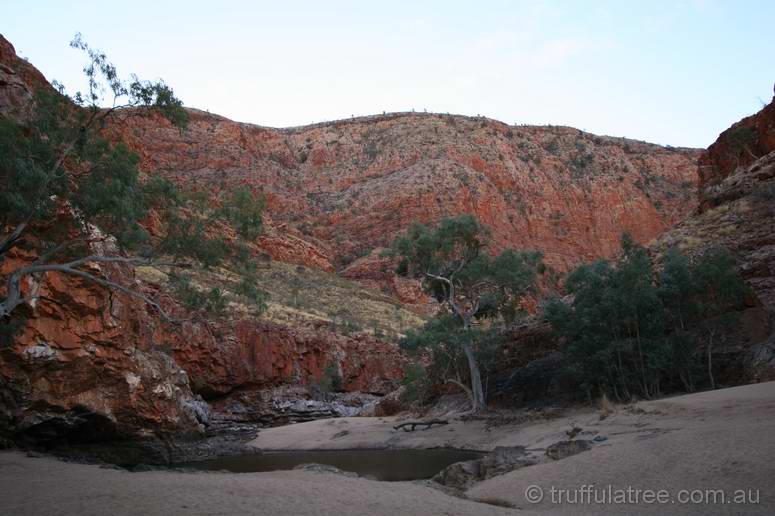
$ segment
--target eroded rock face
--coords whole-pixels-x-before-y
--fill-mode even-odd
[[[0,115],[18,118],[25,116],[29,113],[30,101],[37,87],[48,87],[48,83],[42,74],[33,66],[25,61],[18,58],[12,44],[0,34]]]
[[[724,191],[728,186],[720,184],[740,169],[744,170],[761,158],[775,150],[775,102],[772,102],[757,113],[741,120],[720,134],[717,140],[700,156],[698,169],[700,209],[705,210],[717,205],[720,200],[714,193],[717,187]]]
[[[266,389],[285,384],[309,385],[319,382],[326,366],[335,365],[345,390],[381,393],[390,391],[401,374],[403,359],[395,346],[364,335],[341,336],[323,324],[287,326],[236,316],[215,321],[193,320],[159,284],[138,278],[128,268],[94,266],[90,271],[156,298],[168,313],[187,322],[177,326],[164,323],[156,312],[140,301],[107,291],[96,285],[74,277],[52,273],[24,284],[24,294],[36,293],[39,299],[23,308],[9,324],[19,325],[18,331],[0,351],[0,443],[27,439],[31,441],[107,439],[175,434],[201,434],[213,417],[208,406],[192,389],[209,397],[223,396],[236,390]],[[0,116],[24,117],[35,87],[49,85],[38,71],[15,55],[13,47],[0,36]],[[267,252],[268,258],[303,264],[325,270],[333,268],[312,242],[282,232],[282,225],[269,223],[271,230],[256,243]],[[18,267],[36,260],[35,254],[18,247],[0,263],[0,275],[5,276]],[[72,226],[72,217],[64,213],[57,225]],[[33,228],[27,237],[33,239],[46,228]],[[153,219],[148,224],[153,234]]]
[[[379,400],[379,396],[355,392],[328,393],[322,391],[314,386],[286,385],[268,389],[237,392],[215,401],[212,405],[217,414],[217,420],[235,423],[251,423],[266,427],[279,426],[324,418],[351,417],[368,413]]]
[[[737,169],[717,184],[705,186],[702,193],[704,199],[714,205],[662,235],[655,243],[655,248],[661,251],[671,246],[678,246],[690,255],[701,253],[712,247],[721,247],[727,249],[736,257],[741,274],[753,290],[760,303],[771,313],[775,313],[775,216],[775,150],[751,164]]]
[[[336,334],[325,324],[288,326],[252,319],[189,320],[177,325],[162,322],[156,312],[141,301],[113,294],[89,281],[49,272],[42,281],[24,285],[27,295],[35,289],[40,299],[15,321],[22,324],[11,343],[0,350],[0,424],[6,435],[25,436],[37,441],[70,434],[73,439],[99,434],[106,438],[139,437],[162,433],[201,433],[210,422],[209,408],[195,393],[212,400],[239,390],[259,393],[245,400],[250,411],[261,412],[261,392],[279,385],[316,385],[321,381],[326,367],[333,366],[344,390],[384,394],[394,389],[402,374],[403,357],[395,345],[382,342],[365,333],[344,336]],[[92,273],[126,284],[159,300],[170,315],[183,320],[188,314],[166,294],[133,278],[131,271],[117,267],[95,267]],[[1,275],[35,259],[16,250],[0,264]],[[318,417],[343,415],[319,410]],[[315,418],[314,409],[308,407],[307,419]]]
[[[36,289],[40,300],[8,324],[22,323],[12,342],[0,348],[0,416],[0,434],[40,442],[58,438],[76,442],[86,440],[137,437],[168,433],[200,433],[203,413],[189,387],[187,375],[171,357],[141,338],[137,326],[157,319],[142,302],[113,295],[92,283],[73,277],[50,273],[39,283],[31,281],[24,286],[27,295]],[[5,274],[33,258],[13,253],[0,263],[0,273]],[[104,267],[91,272],[108,278],[127,277],[127,272],[115,267]]]
[[[141,168],[213,194],[235,185],[248,185],[264,192],[272,219],[282,224],[285,233],[306,241],[317,250],[296,253],[295,259],[310,266],[328,268],[324,260],[340,268],[373,249],[387,244],[413,221],[432,222],[450,214],[471,213],[492,228],[495,251],[508,247],[541,249],[549,266],[562,272],[582,261],[611,255],[618,250],[621,233],[628,230],[639,242],[647,242],[693,211],[698,150],[666,148],[630,140],[597,136],[567,127],[513,127],[496,121],[456,116],[405,113],[371,117],[291,129],[273,129],[235,122],[192,109],[190,126],[183,134],[163,119],[134,117],[115,127],[111,134],[125,142],[142,157]]]
[[[366,334],[347,336],[334,334],[325,324],[287,326],[256,320],[237,320],[223,323],[214,330],[221,336],[212,335],[202,324],[184,324],[178,335],[162,335],[176,360],[188,373],[195,389],[208,397],[222,396],[236,389],[263,389],[285,384],[309,385],[319,382],[328,366],[335,367],[345,390],[385,394],[395,388],[396,383],[402,376],[402,366],[405,359],[399,352],[397,346],[379,341]]]

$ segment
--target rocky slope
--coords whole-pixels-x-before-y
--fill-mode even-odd
[[[713,207],[717,202],[714,193],[717,189],[724,189],[722,183],[739,169],[744,169],[775,149],[775,103],[771,102],[757,113],[741,120],[720,134],[718,138],[700,157],[698,166],[700,211]]]
[[[740,323],[721,339],[715,350],[716,378],[725,385],[775,380],[775,243],[775,100],[756,114],[745,118],[720,134],[719,138],[699,157],[697,197],[700,201],[696,212],[655,239],[648,248],[659,260],[666,250],[674,245],[693,258],[711,249],[720,247],[726,249],[736,258],[741,275],[752,290],[752,296],[738,314]],[[493,378],[495,399],[511,404],[550,398],[561,398],[564,392],[557,382],[557,372],[562,363],[561,345],[552,334],[548,325],[532,317],[522,325],[513,329],[509,343],[504,350],[504,370]]]
[[[25,287],[45,292],[37,304],[27,307],[19,334],[0,353],[0,425],[8,436],[95,432],[129,436],[166,432],[201,432],[210,415],[199,394],[223,407],[259,400],[245,412],[256,414],[268,402],[259,393],[284,385],[309,386],[319,382],[327,366],[333,366],[342,377],[344,390],[386,393],[401,375],[403,359],[394,342],[394,335],[423,322],[419,315],[429,308],[416,284],[397,278],[377,251],[414,220],[429,222],[451,214],[470,212],[492,227],[495,248],[528,247],[543,250],[556,275],[579,262],[614,253],[622,231],[629,231],[640,241],[647,242],[694,210],[695,150],[666,148],[636,141],[596,136],[566,127],[515,127],[491,120],[455,116],[402,113],[289,129],[273,129],[235,122],[193,109],[190,127],[182,133],[158,117],[130,118],[107,129],[109,137],[124,139],[142,157],[141,169],[148,174],[161,174],[214,197],[227,187],[242,183],[264,192],[268,202],[267,232],[255,244],[265,254],[260,283],[273,295],[268,312],[259,318],[232,295],[227,315],[219,320],[193,319],[178,327],[166,326],[146,306],[54,272]],[[47,85],[41,73],[15,55],[13,47],[0,36],[0,116],[24,117],[34,87]],[[164,272],[103,267],[94,271],[154,296],[173,314],[183,314],[182,308],[166,293]],[[198,285],[230,285],[231,271],[222,269],[197,274]],[[36,256],[21,249],[0,264],[2,275]]]
[[[743,335],[748,337],[738,339],[736,351],[745,357],[740,381],[775,380],[775,271],[775,100],[757,113],[742,120],[723,132],[699,159],[699,194],[700,206],[697,213],[658,238],[653,247],[659,254],[671,246],[677,246],[690,255],[695,255],[714,247],[726,248],[736,257],[741,274],[754,293],[753,306],[744,316]]]
[[[236,184],[247,184],[266,194],[270,216],[280,224],[284,241],[265,239],[266,251],[275,258],[329,270],[340,270],[385,244],[413,221],[433,222],[446,215],[471,212],[492,228],[495,251],[509,247],[542,249],[548,265],[561,273],[583,260],[613,255],[623,231],[628,231],[639,241],[646,243],[693,211],[698,150],[672,149],[636,141],[593,135],[567,127],[508,126],[495,120],[435,114],[398,113],[290,129],[273,129],[235,122],[193,109],[189,129],[182,133],[161,119],[132,118],[114,128],[114,136],[127,142],[142,158],[141,169],[213,193]],[[380,262],[373,256],[368,266],[350,267],[345,276],[372,279],[379,276]]]

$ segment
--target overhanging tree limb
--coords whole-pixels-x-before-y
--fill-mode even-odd
[[[146,259],[130,257],[92,255],[62,264],[41,264],[22,267],[13,272],[7,282],[7,296],[0,304],[0,318],[7,316],[18,306],[25,301],[21,293],[21,279],[26,276],[50,272],[58,272],[81,277],[106,288],[116,290],[138,299],[155,308],[167,322],[176,322],[158,303],[147,296],[120,284],[94,275],[78,268],[89,263],[117,263],[133,265],[152,265],[153,263]]]

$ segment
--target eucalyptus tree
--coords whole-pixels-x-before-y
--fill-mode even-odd
[[[171,88],[161,81],[143,81],[133,75],[127,79],[120,78],[116,68],[105,55],[90,46],[77,34],[70,46],[85,53],[87,60],[85,67],[86,90],[69,95],[61,84],[42,87],[35,93],[28,115],[18,120],[0,116],[0,266],[14,250],[35,259],[14,267],[5,267],[5,290],[0,299],[0,318],[4,327],[18,306],[35,299],[36,293],[23,287],[25,278],[31,277],[42,283],[49,272],[72,275],[139,299],[153,307],[166,319],[170,319],[156,300],[97,271],[95,265],[118,264],[131,267],[142,265],[184,265],[182,259],[193,260],[206,267],[220,263],[230,252],[223,238],[216,236],[225,223],[234,226],[240,238],[253,239],[261,230],[261,199],[249,191],[237,191],[218,199],[207,199],[180,191],[174,184],[154,174],[143,180],[138,170],[139,157],[122,143],[111,143],[103,136],[110,124],[120,124],[129,118],[160,114],[183,132],[189,116]],[[150,237],[142,222],[152,208],[159,214],[163,225],[161,237]],[[223,204],[211,209],[207,201]]]
[[[539,252],[506,250],[494,257],[487,253],[490,231],[472,216],[466,214],[451,218],[446,218],[433,227],[416,222],[402,235],[397,238],[391,247],[392,254],[399,258],[398,273],[420,279],[425,290],[442,304],[442,310],[435,319],[418,332],[411,332],[404,341],[404,347],[448,353],[452,359],[454,352],[462,352],[468,367],[466,385],[461,374],[444,379],[462,387],[469,395],[474,413],[484,408],[486,401],[479,361],[477,359],[477,344],[488,339],[482,339],[482,331],[498,322],[510,322],[521,314],[520,301],[533,288],[542,257]]]

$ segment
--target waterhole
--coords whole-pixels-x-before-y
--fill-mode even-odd
[[[179,466],[202,470],[216,471],[221,470],[240,473],[263,472],[281,470],[289,470],[301,464],[310,463],[326,464],[350,472],[384,481],[403,481],[429,478],[453,463],[475,459],[482,457],[483,453],[474,451],[451,449],[413,449],[409,450],[331,450],[265,452],[260,454],[221,458],[205,461],[185,463]]]

